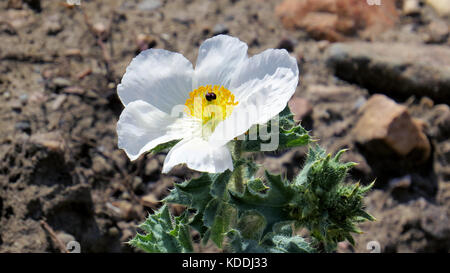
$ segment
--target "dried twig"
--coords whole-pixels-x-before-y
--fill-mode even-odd
[[[69,253],[62,241],[59,239],[54,231],[48,224],[48,223],[43,220],[40,221],[40,222],[44,229],[49,233],[50,237],[56,246],[60,249],[61,253]]]

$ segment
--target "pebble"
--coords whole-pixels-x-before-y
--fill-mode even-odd
[[[214,35],[225,34],[229,33],[229,30],[226,25],[225,25],[221,23],[217,24],[213,27],[213,31],[212,29]]]
[[[143,0],[142,2],[138,4],[137,8],[142,11],[151,11],[156,9],[162,6],[162,4],[160,0]]]
[[[377,94],[372,96],[360,110],[360,117],[355,126],[352,133],[356,141],[365,152],[367,156],[376,158],[381,162],[387,157],[391,158],[395,155],[400,158],[410,159],[415,164],[425,163],[431,153],[431,146],[418,121],[414,120],[409,113],[406,107],[398,104],[390,98],[380,94]],[[412,159],[408,158],[413,155]]]
[[[68,80],[64,78],[60,77],[57,77],[53,79],[52,82],[54,86],[54,87],[58,89],[67,87],[71,85],[71,82]]]

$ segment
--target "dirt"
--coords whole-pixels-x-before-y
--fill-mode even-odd
[[[329,152],[335,152],[342,148],[349,148],[343,159],[360,163],[349,175],[348,180],[369,183],[378,177],[352,139],[351,131],[358,117],[358,109],[374,92],[364,87],[338,79],[326,63],[326,50],[332,43],[314,39],[303,30],[286,30],[275,15],[275,7],[283,1],[242,0],[196,1],[137,1],[130,0],[82,1],[80,6],[67,6],[64,1],[24,1],[10,0],[0,4],[0,156],[0,252],[61,252],[58,243],[75,240],[80,243],[82,252],[135,252],[125,242],[135,234],[137,226],[168,192],[172,185],[198,174],[180,165],[166,175],[160,173],[165,154],[146,155],[131,163],[125,153],[117,148],[116,124],[123,107],[116,94],[116,87],[131,59],[143,49],[153,47],[179,52],[195,64],[198,48],[202,41],[218,33],[226,33],[238,37],[249,45],[249,56],[269,48],[285,47],[298,59],[301,74],[300,83],[294,96],[306,99],[313,107],[302,122]],[[340,245],[339,252],[367,252],[366,243],[377,240],[383,252],[448,252],[450,248],[450,166],[450,153],[448,105],[436,103],[427,97],[410,97],[396,101],[407,106],[412,116],[423,120],[425,132],[432,146],[432,154],[420,173],[406,170],[399,175],[386,175],[376,182],[376,188],[367,198],[367,209],[378,221],[362,225],[365,234],[354,236],[357,242],[354,247],[344,243]],[[426,7],[420,17],[403,16],[394,28],[371,39],[382,42],[416,42],[426,45],[429,41],[421,34],[438,15]],[[271,170],[280,171],[290,178],[297,174],[305,157],[306,148],[297,148],[286,152],[258,154],[255,159]],[[213,246],[197,248],[201,251],[217,251]],[[449,37],[439,41],[441,45],[450,45]],[[148,2],[146,11],[140,2]]]

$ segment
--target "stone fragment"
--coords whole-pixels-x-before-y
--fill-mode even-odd
[[[429,158],[431,150],[430,144],[419,123],[411,117],[406,107],[398,104],[384,95],[373,95],[361,109],[361,116],[352,132],[357,143],[362,146],[367,152],[380,156],[380,161],[384,157],[393,154],[403,158],[413,155],[414,160],[418,163],[423,163]]]
[[[348,43],[335,43],[327,49],[327,63],[334,70],[334,74],[344,80],[361,85],[374,92],[387,94],[391,97],[406,99],[413,95],[420,97],[427,96],[437,102],[450,103],[450,47],[438,45],[422,45],[398,43],[388,43],[376,42],[372,43],[362,42],[352,42]]]
[[[291,29],[299,28],[303,29],[316,39],[324,39],[332,41],[344,40],[346,37],[355,35],[362,32],[371,33],[379,33],[391,27],[396,23],[398,15],[395,4],[395,0],[383,0],[382,5],[369,5],[368,2],[359,0],[286,0],[277,6],[276,10],[276,14],[286,28]]]

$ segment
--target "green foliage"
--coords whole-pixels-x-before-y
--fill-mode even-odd
[[[174,140],[164,143],[158,145],[149,151],[149,152],[153,154],[157,154],[158,153],[169,149],[176,145],[180,140]]]
[[[254,179],[247,182],[244,193],[237,193],[230,190],[230,202],[236,206],[240,212],[255,211],[264,217],[265,228],[262,235],[266,235],[278,223],[286,221],[293,221],[296,227],[306,227],[310,232],[318,249],[329,252],[334,250],[339,242],[347,239],[350,243],[355,244],[351,233],[361,233],[356,224],[365,220],[375,220],[372,216],[363,210],[363,196],[373,185],[363,187],[358,184],[345,184],[344,179],[354,163],[342,163],[338,161],[344,150],[340,151],[336,156],[327,155],[318,145],[310,149],[303,169],[298,175],[293,182],[285,181],[278,175],[272,175],[266,171],[265,175],[267,187],[261,179]]]
[[[293,236],[292,226],[290,222],[281,222],[274,225],[273,231],[262,237],[255,237],[253,233],[250,237],[245,235],[246,233],[241,230],[231,230],[228,234],[230,241],[230,247],[233,252],[244,253],[311,253],[316,251],[312,246],[301,237],[297,235]]]
[[[250,160],[240,157],[240,151],[257,151],[264,142],[248,140],[236,141],[233,152],[234,170],[216,174],[203,173],[198,177],[176,185],[163,202],[180,204],[186,206],[185,212],[180,217],[171,217],[166,204],[139,226],[145,233],[136,235],[129,243],[148,252],[191,252],[190,227],[198,231],[204,244],[211,239],[219,248],[234,252],[289,253],[334,252],[338,242],[347,240],[354,245],[352,233],[361,233],[356,224],[367,220],[374,221],[373,217],[364,210],[363,198],[373,185],[348,184],[344,182],[349,169],[356,163],[342,163],[339,159],[345,150],[340,151],[333,157],[318,146],[310,147],[301,172],[291,181],[265,171],[264,177],[255,177],[259,166]],[[280,149],[309,144],[311,139],[308,132],[295,122],[288,107],[280,115]],[[299,228],[306,228],[309,232],[308,242],[294,232]],[[153,149],[159,151],[177,143],[173,142]]]
[[[303,169],[293,182],[293,186],[298,194],[290,205],[293,218],[296,220],[296,225],[308,228],[312,235],[325,251],[329,252],[336,248],[337,243],[346,239],[354,245],[354,241],[351,233],[360,233],[361,231],[357,228],[356,223],[366,220],[374,221],[374,219],[371,215],[364,211],[363,204],[363,196],[369,191],[373,184],[363,187],[359,183],[355,184],[345,184],[343,181],[348,171],[355,163],[340,163],[339,159],[344,150],[340,151],[336,156],[326,155],[324,150],[317,146],[310,149],[306,163]]]
[[[293,115],[287,105],[284,110],[279,114],[279,118],[278,123],[271,124],[273,123],[270,120],[267,124],[261,125],[256,125],[258,132],[269,132],[273,125],[279,127],[279,142],[277,150],[284,150],[289,148],[308,145],[311,141],[311,138],[307,131],[299,124],[297,125]],[[264,144],[270,143],[270,140],[261,140],[258,136],[258,139],[254,140],[250,139],[251,134],[244,136],[247,138],[243,141],[242,150],[249,152],[249,151],[254,152],[261,151],[261,144],[266,143]]]
[[[187,222],[187,215],[185,214],[179,217],[172,217],[166,204],[153,214],[148,216],[148,218],[138,227],[144,231],[144,235],[139,233],[128,243],[133,246],[137,247],[147,252],[154,253],[166,253],[170,252],[175,253],[179,253],[192,252],[193,250],[189,229]]]
[[[234,220],[236,213],[235,208],[225,202],[227,198],[225,190],[228,183],[232,176],[232,172],[228,170],[220,174],[203,174],[198,178],[192,179],[176,185],[171,194],[163,200],[170,203],[175,203],[185,205],[190,208],[195,209],[195,213],[190,219],[189,224],[200,233],[205,243],[208,239],[212,239],[218,247],[222,247],[222,243],[225,235],[229,230]]]
[[[255,210],[265,217],[266,222],[266,226],[264,230],[264,234],[271,230],[274,224],[281,221],[291,220],[290,218],[289,203],[292,199],[295,193],[285,180],[283,180],[280,175],[272,175],[266,171],[265,174],[268,185],[268,189],[266,193],[262,193],[260,190],[262,181],[247,183],[243,194],[230,191],[231,201],[240,211]]]

